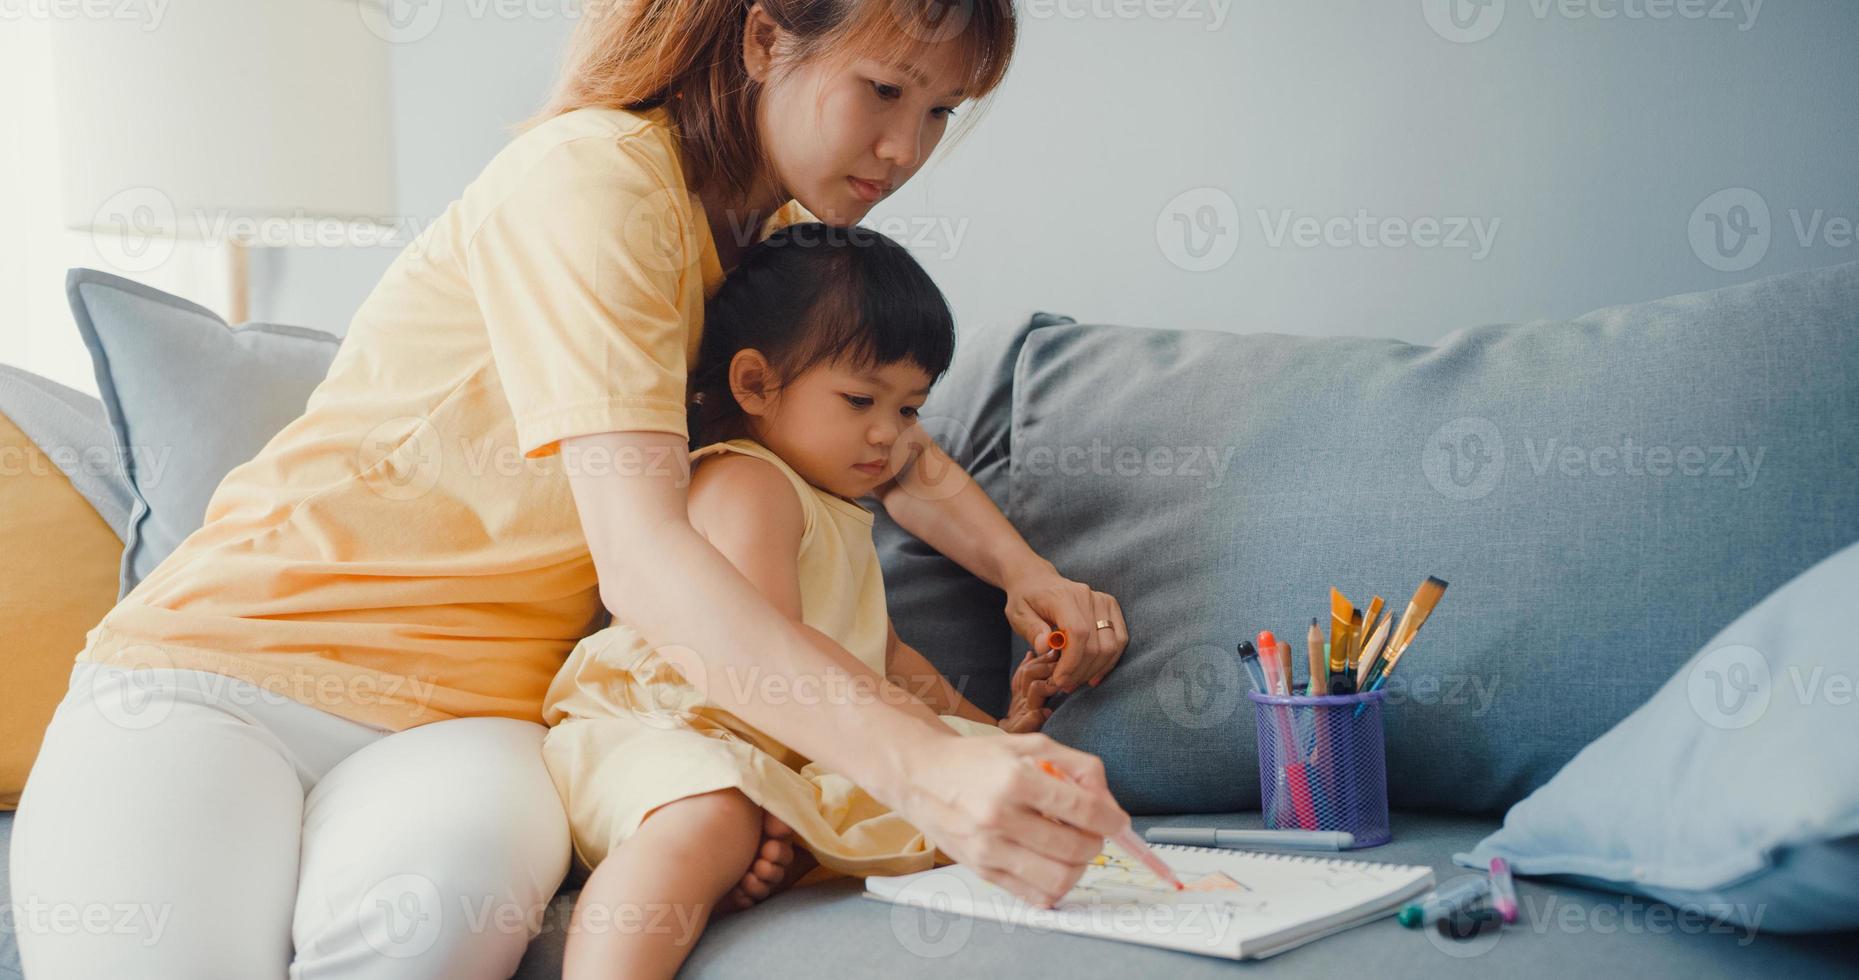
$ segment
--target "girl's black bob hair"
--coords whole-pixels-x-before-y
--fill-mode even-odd
[[[842,357],[850,369],[867,369],[907,360],[922,368],[934,383],[950,366],[955,342],[953,317],[939,288],[903,246],[872,229],[807,222],[786,226],[750,248],[706,306],[698,364],[687,384],[687,416],[690,448],[747,435],[742,411],[729,388],[728,366],[737,352],[748,347],[760,351],[773,367],[776,388],[786,385],[815,365]]]

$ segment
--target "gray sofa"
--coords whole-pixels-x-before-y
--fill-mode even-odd
[[[1848,265],[1546,323],[1471,328],[1428,347],[1379,340],[1188,332],[1083,324],[1052,314],[964,333],[956,362],[921,414],[1039,551],[1069,574],[1120,597],[1132,632],[1126,657],[1104,685],[1062,699],[1047,732],[1104,757],[1115,791],[1139,825],[1259,826],[1253,720],[1229,652],[1261,627],[1296,636],[1335,585],[1361,601],[1374,592],[1397,604],[1428,574],[1453,583],[1389,696],[1387,749],[1394,841],[1352,857],[1434,866],[1441,880],[1463,873],[1450,860],[1499,827],[1504,812],[1647,698],[1716,631],[1799,571],[1859,538],[1859,264]],[[1561,881],[1521,880],[1522,922],[1463,943],[1382,920],[1244,967],[1280,975],[1721,977],[1854,974],[1859,934],[1786,935],[1722,923],[1700,912]],[[843,879],[792,891],[714,926],[687,963],[687,976],[1218,976],[1237,967],[1226,961],[956,918],[862,899],[857,881]],[[1000,614],[1001,597],[878,513],[878,539],[897,628],[984,708],[999,712],[1017,643]],[[1740,446],[1761,463],[1723,474],[1625,473],[1596,463],[1626,438],[1672,450]],[[552,906],[517,976],[556,977],[576,882]],[[17,970],[10,933],[0,938],[0,977]],[[0,862],[12,816],[0,813]]]

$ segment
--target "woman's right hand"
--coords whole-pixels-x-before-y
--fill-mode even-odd
[[[902,803],[896,808],[946,854],[984,878],[1032,904],[1049,908],[1076,883],[1089,860],[1101,852],[1104,839],[1129,826],[1129,817],[1110,796],[1100,759],[1037,733],[964,738],[951,732],[917,742],[899,774]],[[1042,771],[1036,763],[1047,758],[1078,781],[1074,784]]]

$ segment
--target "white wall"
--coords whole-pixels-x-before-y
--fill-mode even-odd
[[[1204,19],[1033,18],[1002,98],[962,146],[876,211],[878,226],[926,236],[919,250],[966,324],[1044,307],[1089,321],[1219,330],[1387,336],[1427,342],[1463,325],[1573,316],[1601,306],[1714,287],[1780,271],[1859,260],[1850,222],[1859,218],[1859,4],[1846,0],[1767,0],[1746,31],[1734,20],[1569,18],[1538,0],[1497,0],[1496,33],[1473,43],[1452,43],[1430,26],[1422,0],[1235,2],[1216,31],[1214,0],[1154,0],[1121,8],[1206,11]],[[1732,186],[1756,189],[1773,212],[1767,256],[1747,269],[1722,272],[1702,262],[1687,233],[1695,209],[1712,193]],[[1487,255],[1474,248],[1365,247],[1352,225],[1359,211],[1379,219],[1473,218],[1496,231]],[[1233,212],[1219,217],[1233,254],[1218,268],[1194,272],[1169,202],[1201,186]],[[1269,236],[1287,211],[1296,218],[1351,220],[1341,246]],[[1026,0],[1025,10],[1119,10],[1119,0]],[[1597,0],[1568,9],[1645,12],[1649,0]],[[1790,211],[1808,225],[1819,208],[1824,221],[1813,243],[1799,242]],[[1744,0],[1729,0],[1720,11],[1745,19]],[[1174,233],[1166,249],[1157,239],[1158,219]],[[1204,200],[1175,209],[1192,220]],[[1697,3],[1709,15],[1722,0]]]
[[[0,17],[0,362],[20,367],[84,392],[97,392],[91,359],[70,316],[64,285],[66,269],[79,266],[111,270],[179,295],[219,297],[224,293],[227,267],[220,249],[195,243],[177,243],[164,261],[151,268],[112,270],[109,245],[88,234],[65,230],[59,190],[58,121],[48,87],[52,75],[50,21]]]
[[[579,0],[529,0],[515,4],[476,0],[432,0],[403,30],[387,32],[393,40],[393,92],[399,221],[414,229],[425,228],[455,199],[513,134],[507,128],[527,117],[542,103],[557,70]],[[253,318],[304,324],[344,334],[353,315],[392,260],[395,248],[310,249],[294,248],[254,254]]]
[[[1859,257],[1851,222],[1859,218],[1859,2],[1824,0],[1492,0],[1472,28],[1496,26],[1484,39],[1457,44],[1428,21],[1448,0],[1023,0],[1022,44],[1005,88],[978,127],[867,219],[910,245],[943,287],[965,328],[1050,309],[1090,321],[1222,330],[1389,336],[1427,342],[1464,325],[1559,316]],[[458,194],[544,96],[579,4],[576,0],[445,0],[395,34],[393,93],[402,220],[421,227]],[[341,331],[390,261],[392,249],[262,250],[253,254],[253,316]],[[1725,262],[1711,256],[1709,214],[1693,216],[1715,191],[1749,187],[1771,211],[1761,262]],[[1465,247],[1371,246],[1393,234],[1386,219],[1466,221]],[[44,261],[30,271],[42,303],[30,349],[69,348],[68,323],[52,323],[62,296]],[[1319,222],[1314,244],[1270,236],[1284,218]],[[0,332],[0,360],[21,364],[19,339]],[[1341,218],[1341,237],[1325,243],[1321,222]],[[1218,234],[1181,232],[1209,214]],[[1761,233],[1739,255],[1758,255]],[[1485,253],[1470,230],[1491,236]],[[1803,243],[1796,221],[1817,233]]]
[[[913,246],[968,327],[1046,308],[1093,321],[1223,330],[1392,336],[1426,343],[1464,325],[1552,317],[1858,258],[1851,223],[1859,217],[1859,4],[1846,0],[1544,0],[1497,0],[1491,36],[1467,44],[1447,40],[1428,20],[1445,0],[1022,0],[1023,41],[1005,88],[974,130],[867,219]],[[555,0],[529,0],[538,17],[498,18],[495,6],[461,0],[422,38],[395,51],[402,206],[413,215],[435,215],[503,143],[501,125],[523,117],[544,93],[569,26]],[[386,260],[294,251],[277,257],[260,313],[343,327]],[[1753,188],[1772,211],[1766,255],[1753,266],[1723,272],[1703,262],[1689,235],[1694,211],[1715,191]],[[1233,254],[1218,267],[1198,272],[1179,230],[1207,200],[1232,209],[1219,220]],[[1465,221],[1465,247],[1367,247],[1394,238],[1389,219]],[[1347,219],[1343,245],[1269,236],[1288,214],[1293,221]],[[1808,225],[1822,211],[1817,237],[1804,245],[1792,219]],[[1169,210],[1177,196],[1204,187],[1215,191]]]

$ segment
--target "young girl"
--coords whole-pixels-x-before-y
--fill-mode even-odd
[[[856,502],[893,474],[892,452],[953,353],[952,317],[936,286],[901,246],[865,228],[806,223],[785,227],[754,247],[708,305],[697,371],[689,382],[693,476],[688,496],[691,523],[776,605],[804,627],[830,636],[858,659],[816,685],[760,686],[756,676],[717,676],[686,647],[648,644],[617,609],[615,623],[578,643],[545,697],[545,762],[569,813],[576,856],[592,872],[575,907],[564,976],[672,976],[714,909],[742,908],[793,881],[811,860],[835,874],[901,874],[933,866],[939,853],[921,833],[846,779],[802,757],[705,697],[722,685],[802,711],[831,710],[848,699],[889,697],[932,713],[961,734],[1035,731],[1044,722],[1055,653],[1024,657],[1015,673],[1008,717],[998,722],[969,702],[891,628],[872,531],[873,514]],[[795,862],[790,835],[809,853]]]

